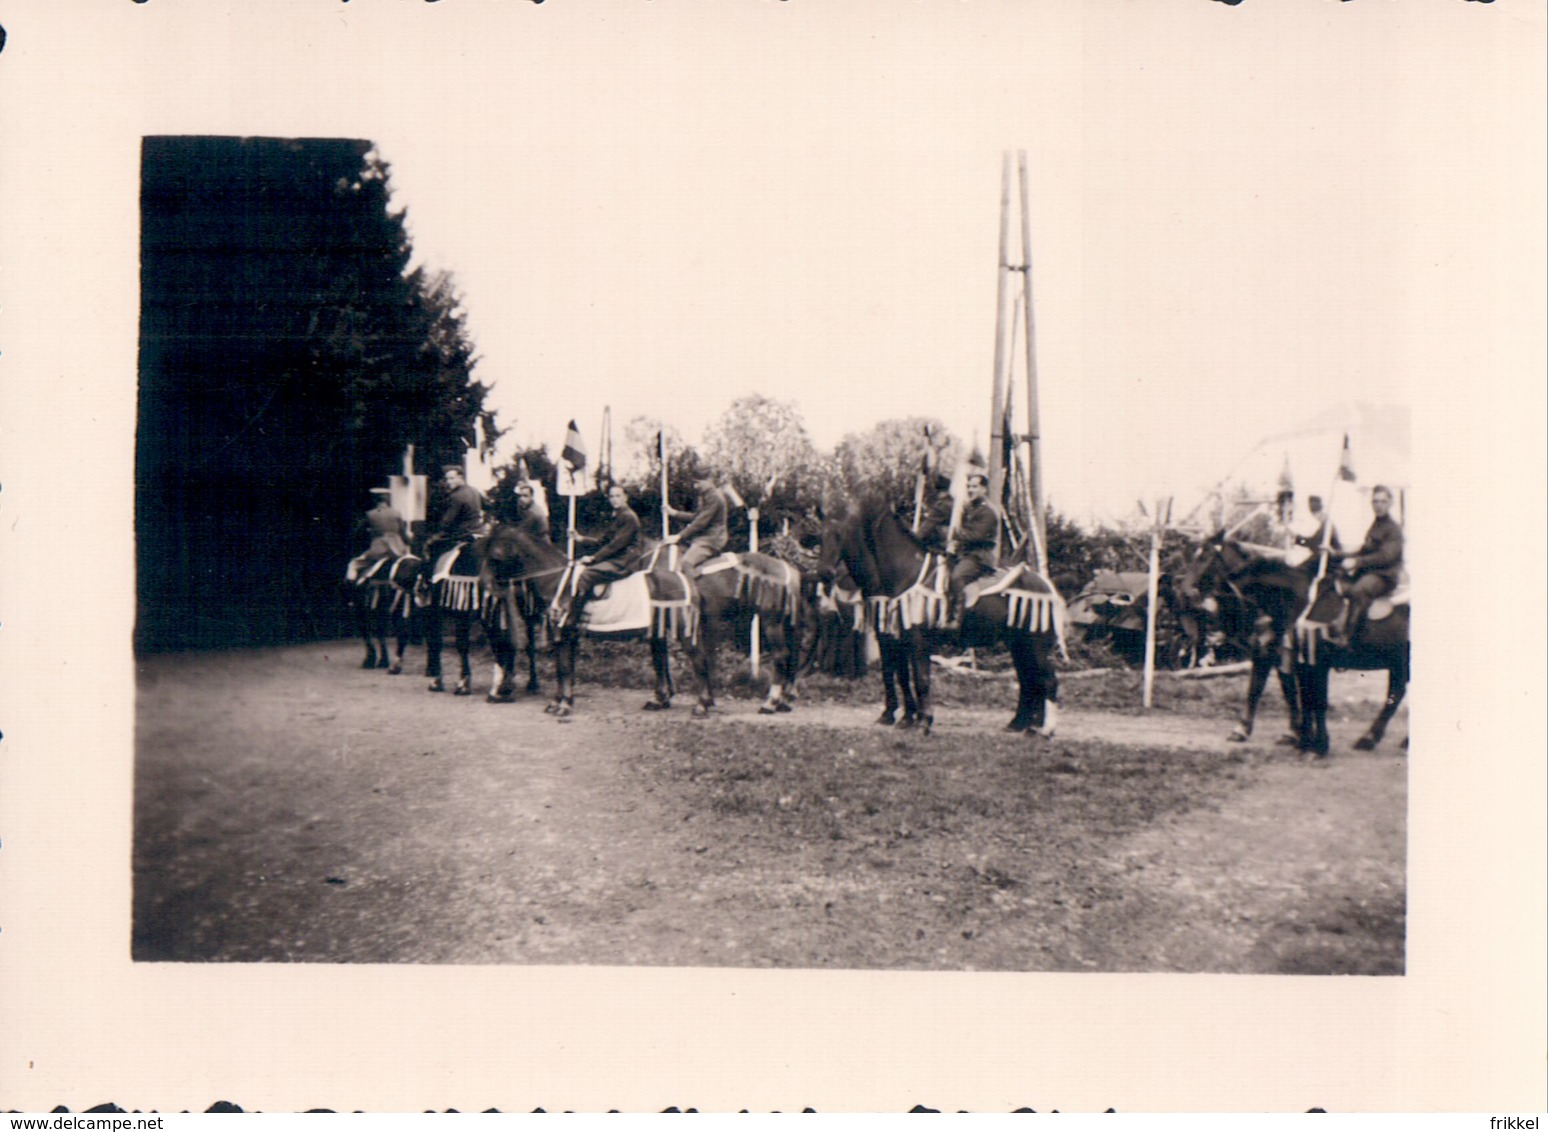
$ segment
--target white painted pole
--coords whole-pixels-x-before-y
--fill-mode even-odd
[[[1170,499],[1157,500],[1155,520],[1152,526],[1148,569],[1145,654],[1144,659],[1142,704],[1145,709],[1152,707],[1155,666],[1156,620],[1157,614],[1160,546],[1171,504]]]
[[[750,676],[755,681],[759,679],[761,667],[760,658],[761,651],[760,647],[761,627],[759,615],[754,614],[751,621],[750,632]],[[754,553],[758,553],[758,531],[759,507],[750,507],[748,511],[750,526],[750,550]]]

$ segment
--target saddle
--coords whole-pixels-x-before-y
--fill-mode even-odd
[[[971,582],[964,589],[964,609],[971,609],[982,597],[1003,594],[1007,597],[1007,626],[1032,631],[1053,630],[1063,640],[1065,605],[1054,586],[1025,563],[1015,563],[990,575]]]

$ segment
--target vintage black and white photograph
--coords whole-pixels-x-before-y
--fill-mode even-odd
[[[1515,968],[1474,947],[1458,981],[1437,982],[1459,922],[1543,870],[1495,853],[1541,826],[1541,747],[1516,738],[1533,670],[1469,643],[1541,621],[1540,560],[1521,597],[1461,598],[1457,573],[1511,572],[1521,527],[1489,546],[1464,533],[1503,492],[1541,501],[1541,388],[1518,384],[1540,347],[1540,119],[1542,10],[1477,4],[862,5],[462,4],[130,6],[75,36],[84,49],[164,44],[176,67],[113,58],[84,78],[99,171],[46,128],[22,135],[33,164],[5,227],[53,301],[47,345],[9,266],[6,300],[28,372],[26,443],[5,477],[6,510],[54,547],[7,558],[9,652],[51,636],[20,719],[33,751],[109,816],[69,850],[96,892],[83,940],[163,1031],[200,995],[328,1015],[277,1024],[296,1073],[254,1081],[224,1037],[195,1097],[109,1075],[98,1097],[52,1076],[61,1104],[624,1108],[1520,1108],[1541,1062],[1485,1082],[1415,1079],[1413,1066],[1457,1039],[1453,1000],[1487,1001]],[[408,1070],[322,1092],[311,1056],[340,1025],[409,1063],[442,1033],[452,1077],[427,1093]],[[654,1015],[685,1049],[714,1053],[729,1032],[797,1053],[770,1077],[671,1071],[670,1048],[621,1059]],[[516,1018],[541,993],[578,1045],[615,1052],[582,1071]],[[979,1071],[936,1073],[936,1041],[1018,1030]],[[11,17],[0,71],[63,42],[59,19]],[[103,575],[50,606],[28,586],[62,585],[76,545]],[[876,1043],[840,1074],[822,1056],[858,1032]],[[1186,1084],[1172,1066],[1204,1051],[1224,1073]],[[762,1023],[800,1002],[784,1042]],[[7,807],[6,856],[30,827]],[[44,890],[10,878],[23,910]],[[1332,1070],[1347,1042],[1365,1070]]]

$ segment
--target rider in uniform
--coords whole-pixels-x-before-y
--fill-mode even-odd
[[[1354,554],[1343,557],[1342,569],[1353,579],[1347,590],[1348,603],[1330,627],[1330,641],[1345,648],[1359,633],[1372,601],[1394,590],[1403,571],[1403,530],[1390,516],[1393,494],[1385,485],[1375,485],[1371,495],[1371,505],[1375,517],[1360,548]]]
[[[687,518],[691,520],[679,533],[664,540],[664,545],[687,544],[678,567],[682,572],[693,575],[703,563],[723,552],[729,540],[727,521],[727,503],[725,497],[708,475],[700,475],[694,484],[697,495],[697,509],[693,513],[666,506],[669,517],[677,519]]]
[[[474,538],[483,526],[482,504],[479,492],[465,481],[463,469],[455,464],[443,467],[443,485],[448,493],[448,500],[435,534],[426,542],[426,556],[431,557],[449,550],[458,543]]]
[[[995,571],[998,567],[997,552],[1000,516],[993,505],[988,502],[988,478],[983,472],[969,472],[966,481],[966,499],[956,532],[955,543],[956,557],[950,573],[947,630],[954,631],[960,628],[963,610],[963,596],[966,586],[977,579]]]
[[[551,533],[548,513],[537,501],[535,487],[531,481],[525,480],[518,484],[515,490],[516,502],[516,514],[513,524],[516,530],[536,541],[547,543],[551,543]]]
[[[356,578],[373,563],[383,559],[401,557],[409,553],[409,548],[404,538],[406,527],[402,516],[390,505],[388,488],[371,488],[371,493],[376,496],[375,506],[365,514],[364,521],[372,539],[368,549],[350,562],[347,577],[352,580]]]
[[[577,560],[581,569],[572,601],[566,596],[561,598],[562,606],[568,610],[566,617],[579,616],[594,587],[623,578],[636,569],[644,547],[644,540],[639,517],[631,508],[624,487],[614,483],[608,490],[608,498],[613,511],[612,517],[597,540],[601,544],[593,551]]]

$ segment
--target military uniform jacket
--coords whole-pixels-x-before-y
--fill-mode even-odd
[[[997,568],[997,550],[999,515],[992,505],[982,500],[971,500],[964,506],[957,532],[958,560],[974,560],[988,572]]]
[[[478,493],[471,485],[464,484],[451,492],[448,504],[443,513],[439,526],[439,532],[443,537],[459,540],[473,537],[482,525],[482,509]]]
[[[1346,566],[1351,566],[1356,576],[1371,574],[1377,575],[1396,585],[1400,578],[1403,560],[1403,529],[1389,516],[1383,516],[1374,520],[1363,543],[1352,559],[1346,559]]]
[[[727,520],[727,504],[724,496],[718,489],[711,487],[700,496],[696,512],[691,520],[678,535],[683,543],[698,542],[708,545],[717,551],[723,550],[729,540]]]
[[[590,554],[593,563],[614,562],[630,567],[643,551],[643,539],[640,521],[636,513],[627,506],[615,512],[613,518],[600,536],[600,546]]]

